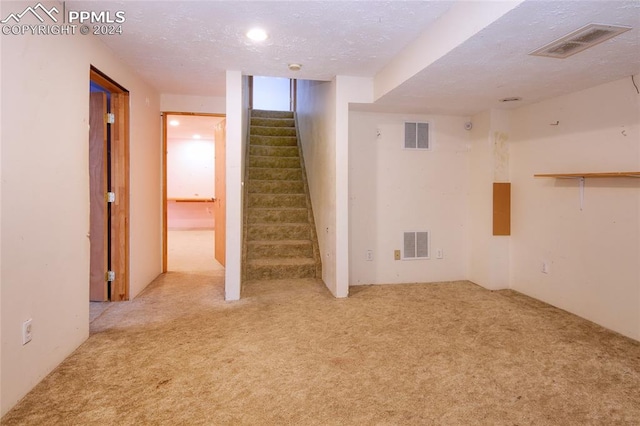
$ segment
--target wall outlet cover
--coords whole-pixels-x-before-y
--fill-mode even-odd
[[[22,325],[22,344],[24,345],[28,343],[32,340],[32,319],[27,319],[29,320],[24,321]]]

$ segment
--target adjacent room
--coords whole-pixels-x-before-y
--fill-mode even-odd
[[[167,239],[168,271],[181,271],[212,270],[223,266],[215,259],[215,236],[216,170],[215,165],[216,143],[223,144],[223,140],[216,141],[216,129],[225,117],[197,115],[175,115],[167,114],[166,121],[168,125],[166,132],[166,163],[167,169],[166,178],[167,198],[166,202],[167,222]]]

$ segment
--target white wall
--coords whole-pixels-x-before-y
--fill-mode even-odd
[[[337,184],[336,191],[335,213],[336,221],[336,297],[347,297],[349,290],[349,183],[350,179],[349,172],[349,147],[350,143],[349,132],[349,109],[351,103],[373,103],[373,79],[368,78],[345,76],[338,75],[336,79],[336,103],[335,142],[336,180]]]
[[[225,275],[225,300],[236,300],[240,299],[241,285],[242,224],[243,213],[242,202],[243,162],[243,129],[244,123],[243,100],[243,79],[240,71],[227,71],[226,76],[226,172],[226,252]]]
[[[266,77],[260,76],[253,76],[253,109],[283,111],[291,111],[291,80],[287,78]]]
[[[493,182],[510,182],[509,167],[510,111],[490,110],[474,116],[471,120],[473,127],[470,133],[469,184],[468,233],[469,255],[469,274],[468,279],[479,285],[492,290],[509,288],[509,270],[510,236],[493,236]]]
[[[2,237],[2,229],[1,225],[2,221],[2,187],[1,183],[2,169],[2,142],[3,134],[1,130],[3,109],[2,107],[5,102],[0,102],[0,418],[4,413],[2,407],[4,407],[3,402],[2,388],[1,384],[3,379],[2,370],[2,294],[2,243],[1,245]],[[0,64],[0,87],[1,85],[3,73],[1,63]],[[2,44],[0,41],[0,59],[2,56]]]
[[[584,195],[584,209],[580,211],[578,181],[533,177],[533,173],[560,173],[640,170],[640,116],[639,97],[629,78],[518,109],[513,116],[510,150],[510,170],[512,187],[511,288],[564,309],[633,338],[640,340],[640,179],[587,179]],[[542,261],[550,262],[551,270],[547,275],[541,272]]]
[[[187,139],[169,138],[167,142],[167,198],[212,198],[216,195],[214,189],[215,175],[215,145],[213,140],[197,139]]]
[[[162,111],[169,112],[183,112],[206,113],[224,113],[226,108],[226,98],[222,97],[211,97],[184,95],[162,94],[160,100],[160,107]]]
[[[136,295],[161,271],[161,213],[159,96],[131,70],[119,63],[114,53],[92,36],[2,36],[2,105],[1,130],[2,145],[1,278],[1,359],[2,391],[1,414],[5,413],[36,384],[89,336],[89,242],[87,236],[89,225],[88,124],[89,120],[89,67],[93,64],[130,91],[131,237],[131,297]],[[25,346],[21,345],[21,324],[27,318],[33,318],[33,341]]]
[[[336,229],[335,225],[336,173],[336,148],[335,144],[336,136],[335,126],[336,90],[336,82],[297,80],[297,112],[299,137],[301,142],[318,239],[319,248],[322,260],[322,279],[332,293],[336,296]]]
[[[350,273],[351,285],[441,281],[465,279],[467,275],[467,244],[468,150],[469,133],[464,129],[465,119],[460,117],[390,114],[351,111],[349,125]],[[394,250],[402,249],[403,231],[430,230],[432,259],[424,260],[394,261]],[[431,124],[432,149],[427,151],[405,150],[403,146],[404,121],[425,121]],[[366,250],[373,250],[374,261],[366,261],[365,256]],[[436,259],[435,252],[438,248],[443,250],[444,259]]]

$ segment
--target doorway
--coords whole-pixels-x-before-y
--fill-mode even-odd
[[[274,77],[254,76],[249,79],[250,88],[251,108],[261,110],[284,111],[295,111],[296,107],[295,102],[297,81],[294,79]]]
[[[225,233],[226,221],[224,208],[226,199],[224,190],[225,174],[224,160],[225,154],[225,115],[169,112],[164,112],[163,118],[163,271],[209,271],[222,268],[224,264]]]
[[[91,303],[129,300],[129,113],[129,91],[92,66],[90,72],[89,120],[90,126],[89,141],[90,231],[90,261],[89,294]]]

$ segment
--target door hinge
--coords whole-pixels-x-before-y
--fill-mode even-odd
[[[115,192],[107,192],[105,195],[105,200],[107,203],[111,203],[115,202],[116,199]]]
[[[115,271],[107,271],[105,274],[105,281],[110,282],[111,282],[115,281],[116,277],[116,275]]]
[[[115,122],[115,114],[113,113],[106,113],[105,116],[105,122],[108,124],[114,124]]]

